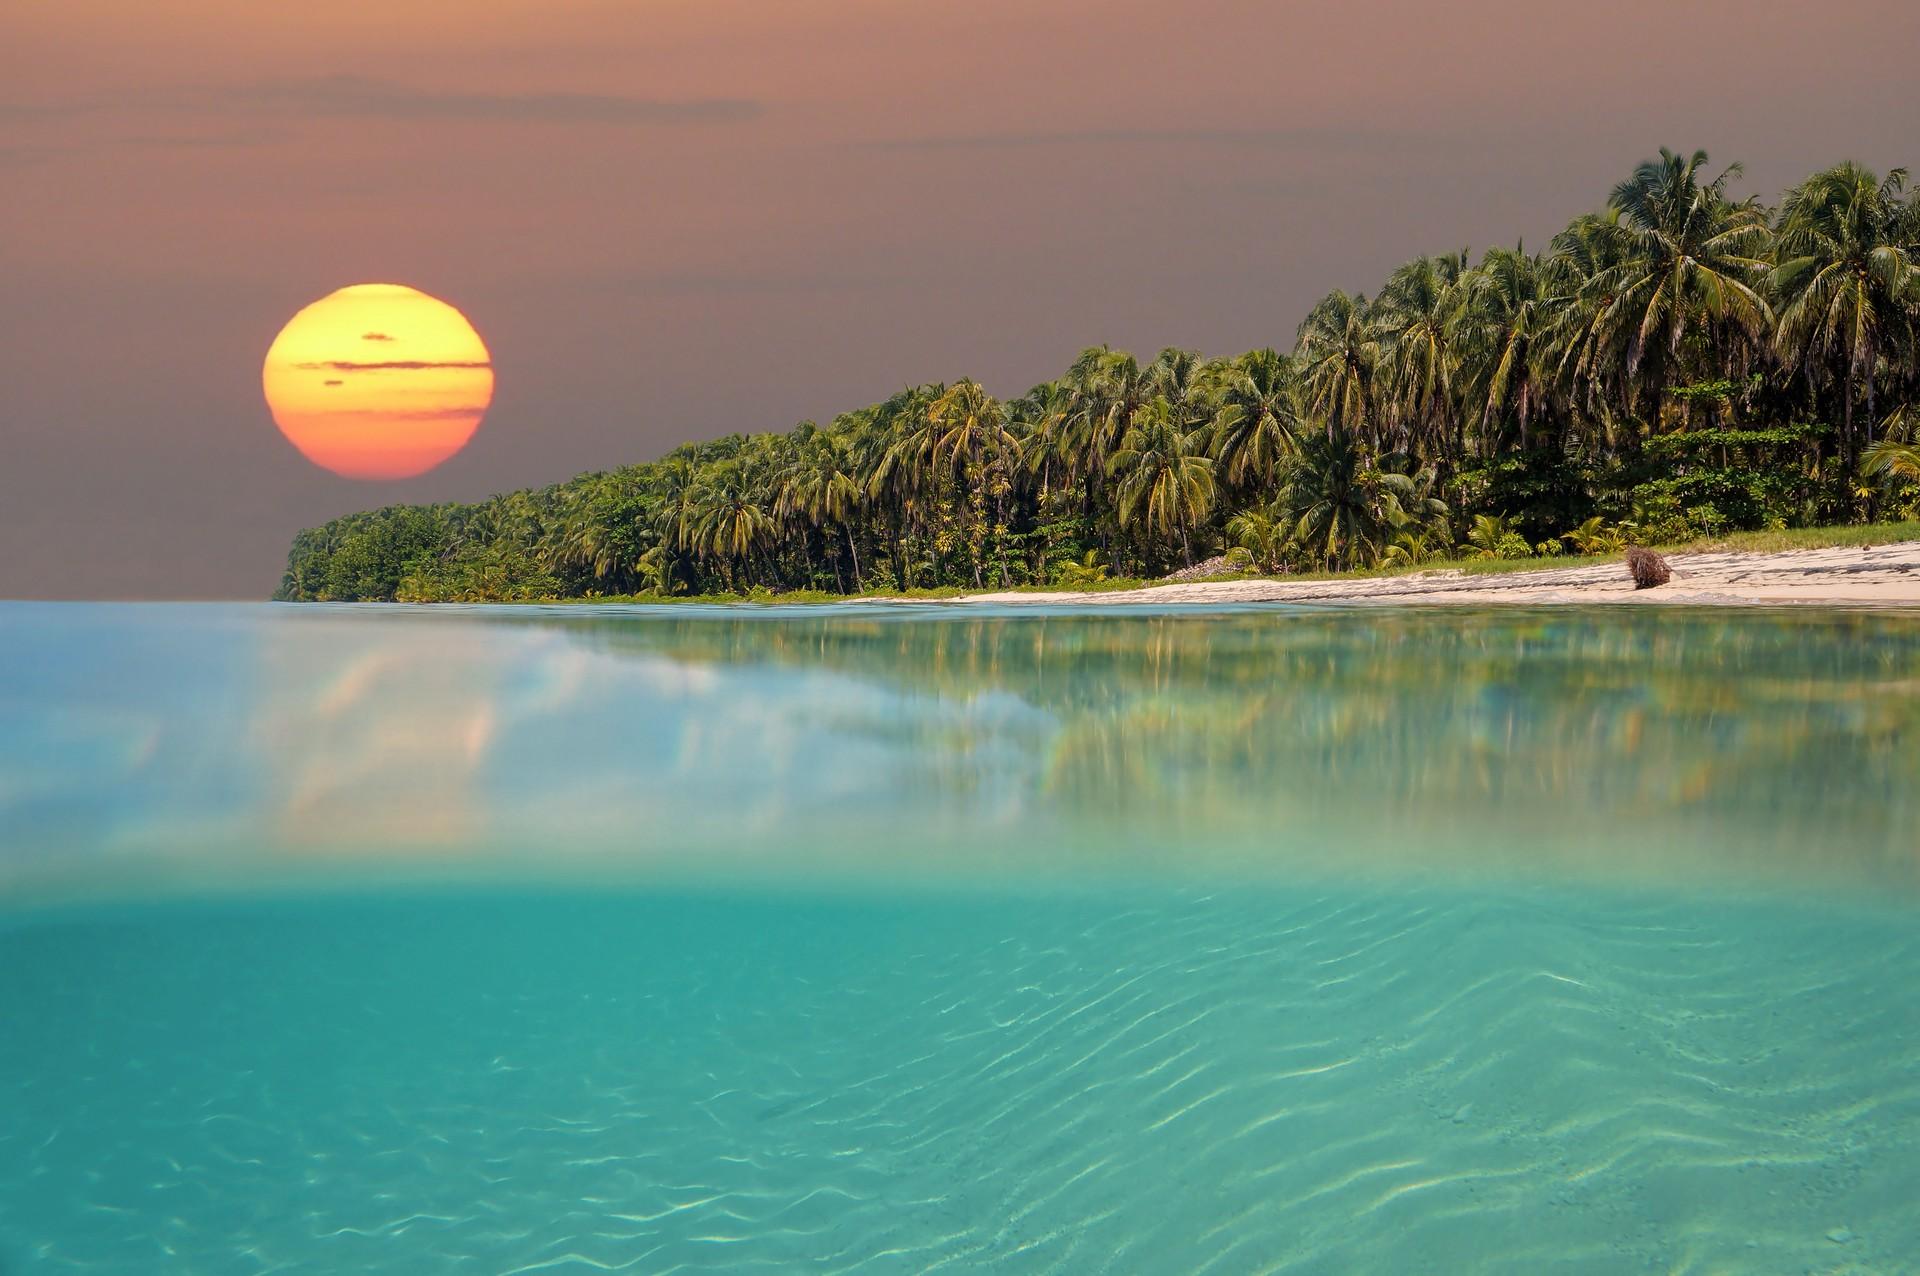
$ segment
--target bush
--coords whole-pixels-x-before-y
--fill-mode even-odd
[[[1450,507],[1462,515],[1493,514],[1535,536],[1552,535],[1555,529],[1577,524],[1596,513],[1593,492],[1601,477],[1587,463],[1552,451],[1535,451],[1461,468],[1448,485],[1446,499]]]
[[[1079,587],[1102,582],[1108,579],[1108,567],[1101,552],[1096,549],[1088,549],[1080,560],[1063,564],[1057,571],[1054,578],[1054,584],[1070,587]]]
[[[1821,504],[1821,482],[1802,469],[1800,459],[1828,428],[1818,424],[1798,424],[1769,429],[1714,428],[1670,433],[1649,439],[1644,448],[1639,481],[1630,489],[1633,503],[1663,525],[1655,539],[1668,540],[1813,521]]]

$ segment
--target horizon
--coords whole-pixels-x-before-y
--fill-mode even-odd
[[[1,331],[0,474],[0,597],[263,599],[274,590],[294,532],[341,514],[398,503],[468,500],[652,459],[683,443],[827,419],[913,384],[970,377],[1008,397],[1056,374],[1085,346],[1227,354],[1288,343],[1308,308],[1330,289],[1374,290],[1396,264],[1426,252],[1545,241],[1663,145],[1746,165],[1739,192],[1763,198],[1844,157],[1883,171],[1909,161],[1901,53],[1920,33],[1920,14],[1896,4],[1856,4],[1790,36],[1754,6],[1633,4],[1605,31],[1496,2],[1434,15],[1375,5],[1336,14],[1213,2],[1188,15],[1075,3],[902,13],[862,0],[811,8],[669,6],[643,21],[597,4],[501,4],[450,30],[431,4],[404,3],[371,28],[223,2],[165,18],[117,0],[95,0],[9,17],[8,90],[0,100],[0,168],[14,197],[0,212],[0,254],[14,295]],[[291,314],[335,289],[372,279],[402,281],[454,303],[473,321],[499,365],[494,405],[467,449],[419,479],[346,480],[311,466],[279,435],[259,392],[259,359]],[[1654,16],[1671,38],[1649,52],[1635,38]]]

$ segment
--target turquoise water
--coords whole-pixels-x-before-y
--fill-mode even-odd
[[[887,608],[627,611],[0,604],[0,1273],[1187,1272],[1910,1272],[1920,1256],[1920,617],[1890,613],[1241,609],[1205,614]]]

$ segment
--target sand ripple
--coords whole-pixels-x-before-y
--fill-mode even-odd
[[[342,902],[47,918],[0,933],[0,1271],[149,1273],[1040,1272],[1900,1272],[1920,1251],[1919,943],[1909,918],[1813,904],[1304,887],[1223,894],[949,900],[669,898]]]

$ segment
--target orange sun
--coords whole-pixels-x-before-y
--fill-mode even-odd
[[[300,310],[281,331],[267,353],[262,374],[265,397],[278,428],[313,463],[348,478],[399,479],[424,473],[457,453],[471,439],[491,401],[494,379],[490,354],[469,321],[453,306],[412,288],[393,284],[361,284],[340,289]]]

